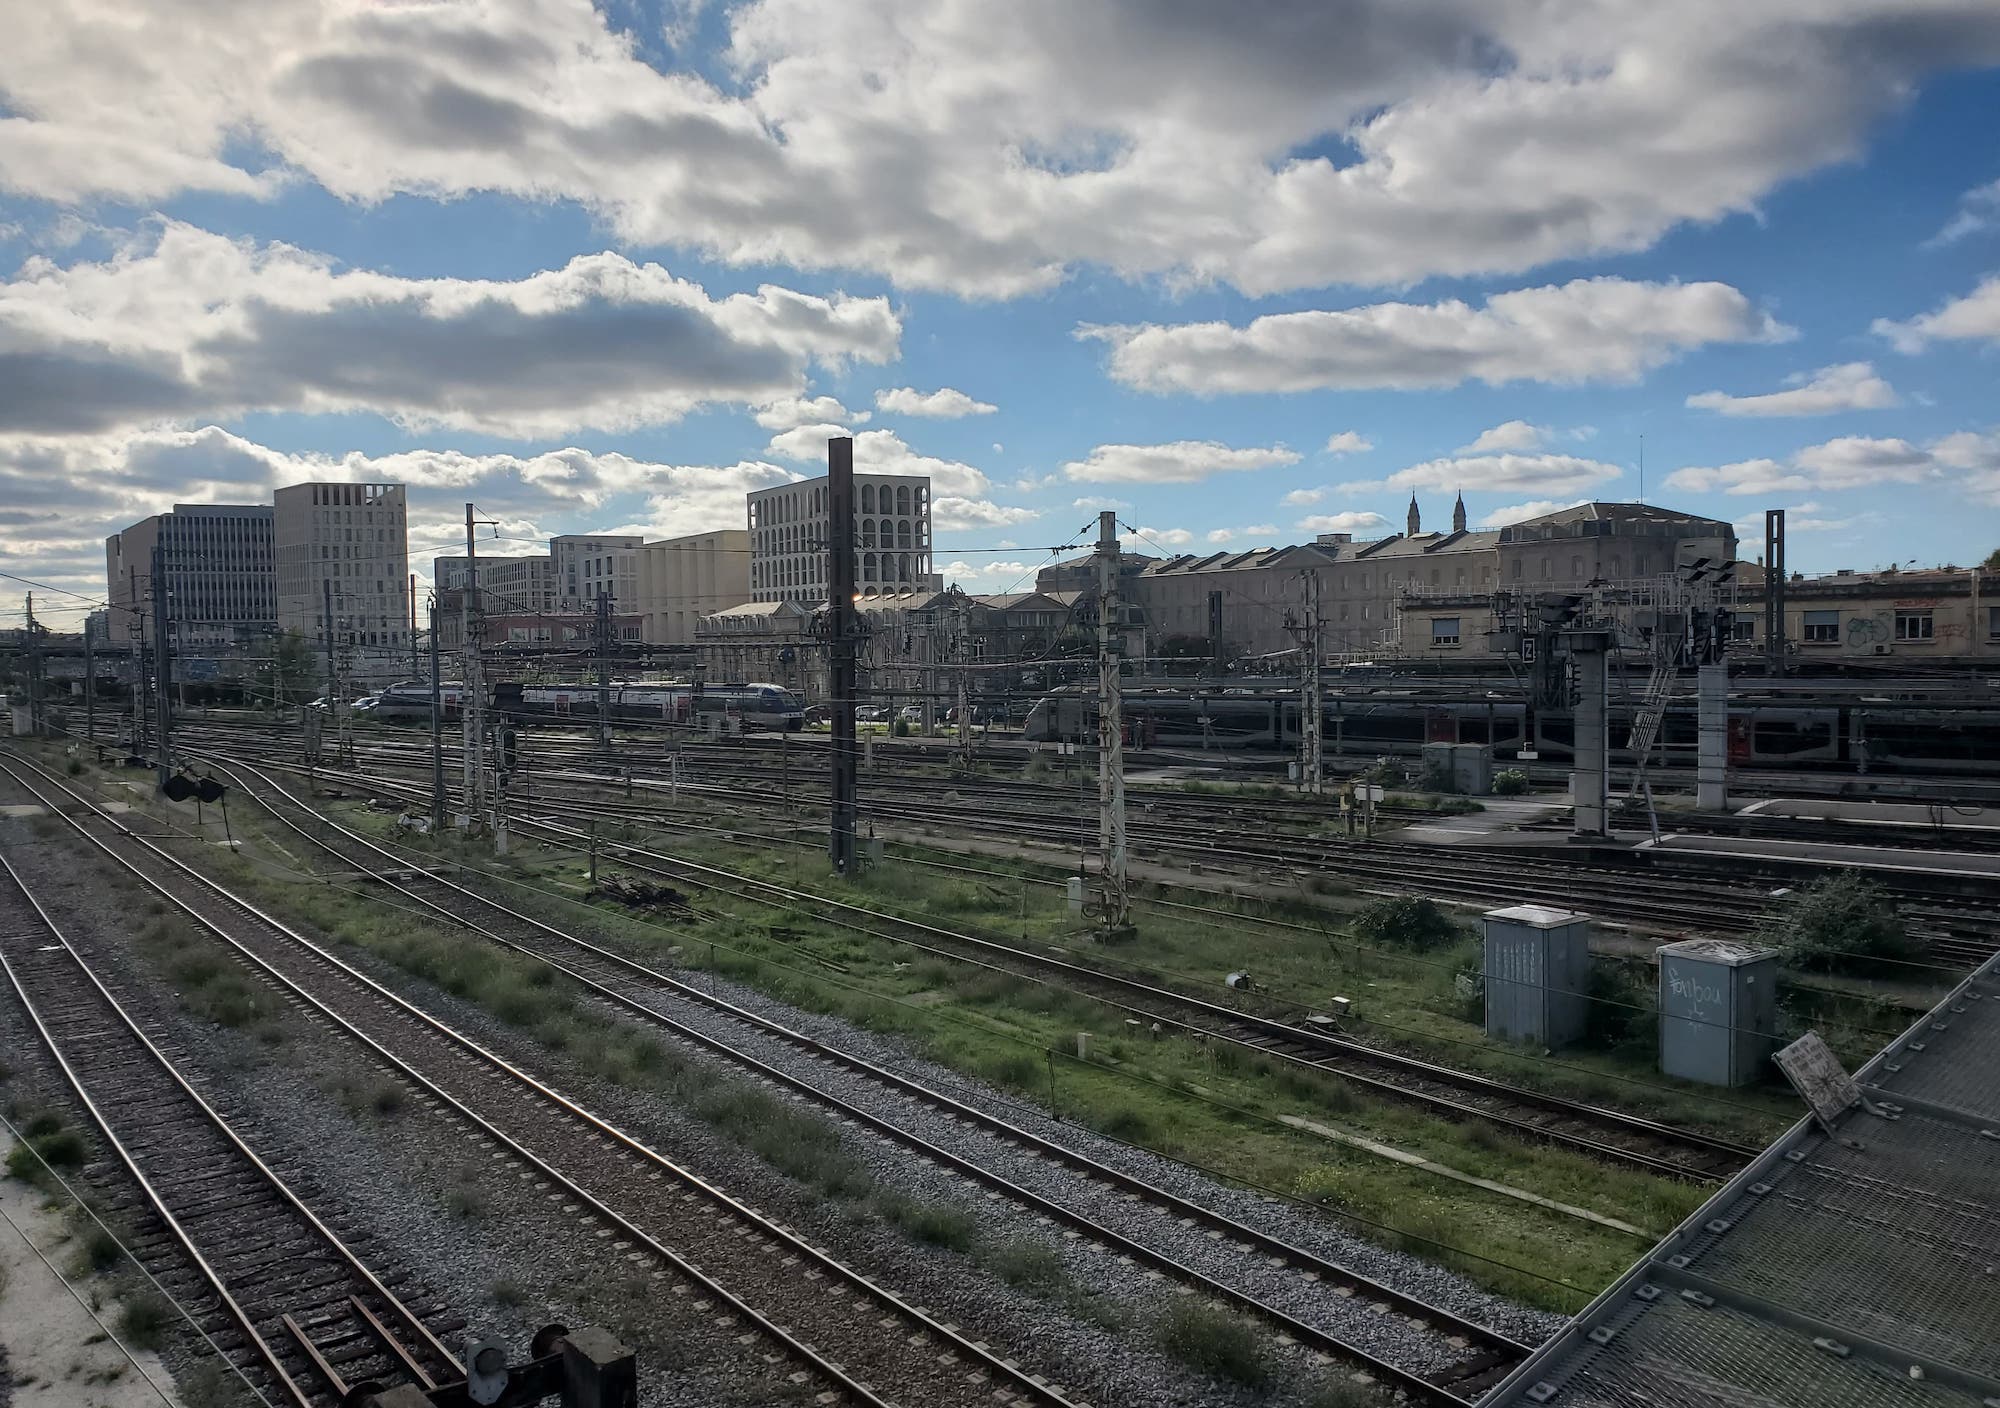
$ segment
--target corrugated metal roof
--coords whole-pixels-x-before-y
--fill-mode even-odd
[[[1838,1117],[1832,1135],[1810,1121],[1792,1129],[1484,1399],[1481,1408],[1558,1405],[1562,1408],[1888,1408],[2000,1404],[2000,956],[1996,956],[1856,1075],[1869,1104]]]

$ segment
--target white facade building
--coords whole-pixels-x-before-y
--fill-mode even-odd
[[[701,618],[750,599],[750,533],[740,529],[727,529],[647,543],[634,554],[639,564],[637,601],[633,604],[619,603],[620,610],[635,610],[641,615],[643,639],[653,645],[693,645]]]
[[[349,659],[352,676],[361,680],[406,676],[411,640],[406,494],[403,485],[314,482],[276,490],[274,522],[277,622],[281,630],[301,632],[318,649],[327,626],[325,603],[331,594],[333,638]]]
[[[860,474],[854,476],[856,500],[856,586],[863,597],[936,590],[939,584],[932,571],[930,484],[928,477]],[[748,494],[748,511],[751,542],[751,600],[817,603],[826,600],[827,476]]]
[[[564,535],[551,538],[550,549],[560,607],[567,611],[594,611],[599,592],[608,592],[613,598],[613,612],[626,613],[637,609],[639,567],[635,551],[643,545],[643,537],[635,535]]]

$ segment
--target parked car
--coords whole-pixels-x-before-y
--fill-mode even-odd
[[[349,705],[352,711],[361,713],[372,712],[381,702],[380,694],[369,694],[356,699]]]
[[[879,723],[888,722],[889,712],[887,706],[861,706],[856,709],[855,716],[858,722]]]
[[[925,714],[924,706],[919,704],[912,704],[903,707],[899,715],[901,721],[913,724],[919,724],[923,722]]]

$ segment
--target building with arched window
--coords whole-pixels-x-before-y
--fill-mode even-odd
[[[856,586],[863,599],[937,591],[942,584],[932,571],[931,490],[928,477],[855,474],[856,515]],[[750,594],[753,601],[791,601],[811,605],[826,599],[827,477],[752,492],[747,498],[750,551]]]

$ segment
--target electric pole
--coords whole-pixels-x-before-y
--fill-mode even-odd
[[[1290,626],[1299,650],[1301,675],[1299,727],[1301,780],[1308,794],[1317,797],[1324,793],[1323,754],[1324,704],[1321,689],[1321,644],[1322,640],[1321,595],[1322,582],[1319,573],[1305,568],[1300,574],[1304,585],[1306,602],[1303,624]]]
[[[1101,879],[1101,921],[1108,930],[1126,929],[1129,919],[1120,655],[1120,551],[1115,510],[1100,511],[1099,535],[1096,547],[1099,616],[1098,663],[1100,701],[1099,792]]]
[[[146,645],[147,617],[144,605],[136,584],[136,567],[128,565],[128,597],[132,618],[128,625],[128,642],[134,665],[134,676],[129,696],[132,718],[130,745],[133,756],[142,756],[147,749],[149,702],[148,684],[149,676]]]
[[[432,824],[434,833],[441,833],[446,823],[446,805],[442,743],[442,728],[443,712],[438,631],[439,611],[434,593],[430,610],[430,637],[429,641],[432,798]]]
[[[95,732],[95,681],[94,658],[94,633],[90,624],[90,618],[86,616],[84,628],[85,670],[86,739],[95,747],[96,743]]]
[[[466,543],[468,560],[466,581],[461,590],[461,610],[463,673],[461,708],[463,727],[463,802],[469,819],[476,821],[484,811],[483,702],[483,673],[480,656],[480,637],[484,630],[478,600],[476,545],[474,537],[474,505],[467,502],[465,512]]]
[[[960,591],[954,599],[954,635],[958,668],[956,672],[956,703],[958,730],[959,767],[970,774],[973,764],[970,697],[970,662],[971,650],[970,627],[970,600]]]
[[[28,675],[30,735],[40,739],[44,734],[43,682],[42,675],[41,630],[33,614],[33,592],[26,593],[26,630],[28,650]]]
[[[410,635],[411,667],[411,676],[413,680],[421,678],[418,660],[418,624],[417,605],[415,600],[416,584],[416,574],[410,573],[408,579],[408,620]]]
[[[333,597],[331,579],[322,578],[323,602],[322,645],[325,655],[326,680],[322,724],[333,722],[336,732],[336,757],[340,752],[338,729],[338,693],[337,664],[334,639]]]
[[[599,743],[608,761],[612,745],[610,709],[610,668],[609,659],[611,624],[611,594],[600,589],[596,599],[595,627],[597,662],[598,725]]]
[[[854,606],[855,580],[855,506],[853,476],[853,438],[844,436],[829,439],[827,576],[829,596],[826,623],[828,635],[832,786],[831,793],[830,857],[835,873],[849,878],[857,873],[856,832],[858,812]]]
[[[164,543],[156,538],[152,562],[152,579],[157,733],[158,737],[157,772],[159,784],[164,787],[171,773],[170,744],[171,714],[171,668],[169,646],[171,600],[165,569]]]

